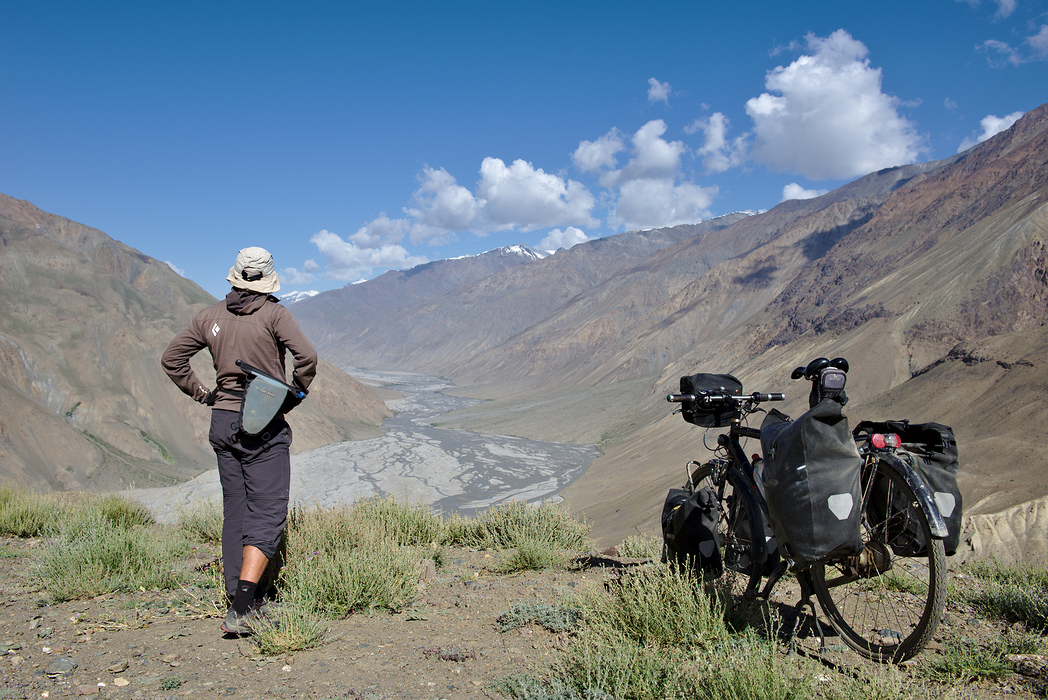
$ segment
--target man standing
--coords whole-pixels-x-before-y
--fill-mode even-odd
[[[177,334],[163,354],[162,365],[169,377],[182,391],[200,403],[213,407],[209,440],[216,454],[223,495],[222,553],[226,589],[232,601],[221,629],[230,634],[249,634],[264,599],[258,583],[279,545],[286,525],[289,495],[291,430],[283,416],[300,401],[290,397],[272,421],[256,436],[240,431],[240,408],[245,386],[245,373],[236,365],[239,360],[283,381],[285,352],[289,350],[295,362],[291,384],[305,391],[315,376],[318,360],[316,349],[304,335],[293,317],[271,294],[281,288],[270,252],[256,246],[240,250],[227,278],[233,288],[223,301],[198,312],[186,329]],[[202,385],[190,365],[190,359],[205,346],[210,351],[217,376],[214,390]]]

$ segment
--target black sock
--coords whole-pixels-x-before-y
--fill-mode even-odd
[[[244,615],[251,607],[254,600],[256,591],[258,587],[258,583],[242,580],[238,580],[237,589],[232,604],[233,611],[238,615]]]

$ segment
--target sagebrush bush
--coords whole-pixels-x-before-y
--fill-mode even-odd
[[[513,501],[496,506],[468,521],[458,520],[448,527],[449,543],[492,549],[510,549],[519,547],[523,543],[542,543],[562,549],[583,549],[589,546],[588,527],[576,519],[562,506],[546,502],[539,504],[529,504],[522,501]]]
[[[222,536],[223,514],[221,505],[210,499],[199,501],[178,510],[178,527],[187,536],[198,541],[214,544],[220,544]]]
[[[627,558],[650,559],[661,559],[662,554],[663,542],[662,537],[650,536],[637,535],[626,537],[618,548],[619,555]]]
[[[418,591],[420,555],[416,550],[398,547],[381,541],[374,541],[365,546],[317,552],[291,558],[281,574],[282,600],[305,611],[329,618],[341,618],[351,613],[375,609],[400,610],[413,600]]]
[[[962,570],[975,578],[975,584],[956,587],[954,594],[984,614],[995,618],[1022,622],[1029,628],[1042,632],[1048,632],[1048,565],[1027,563],[1005,564],[991,560],[964,563]]]
[[[6,486],[0,488],[0,534],[19,537],[51,537],[63,530],[82,527],[81,522],[94,522],[97,517],[121,527],[130,527],[136,525],[153,525],[156,521],[151,511],[141,503],[118,495],[103,496],[78,492],[41,494]]]
[[[313,648],[324,642],[326,627],[316,614],[290,604],[274,605],[270,614],[253,624],[252,642],[260,654],[267,656],[278,656],[290,652]]]
[[[140,589],[167,589],[185,582],[189,578],[181,561],[188,552],[188,545],[179,535],[167,533],[160,537],[155,529],[116,524],[99,513],[91,514],[82,511],[45,549],[37,575],[42,587],[57,602],[93,597],[107,592],[130,591]]]
[[[422,503],[412,505],[401,503],[390,497],[366,499],[358,502],[352,508],[353,515],[362,525],[384,539],[401,546],[424,546],[440,543],[443,538],[444,526],[440,518]]]
[[[641,644],[653,644],[666,646],[679,645],[708,648],[724,641],[729,636],[724,621],[724,607],[707,594],[701,580],[696,578],[689,569],[663,566],[647,566],[625,572],[616,580],[609,583],[607,595],[599,596],[592,601],[586,617],[593,620],[591,626],[609,629]]]

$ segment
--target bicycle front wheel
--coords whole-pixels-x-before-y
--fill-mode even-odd
[[[946,599],[946,564],[942,540],[932,538],[927,516],[899,469],[889,458],[881,457],[867,462],[862,479],[863,529],[864,550],[860,555],[811,567],[812,584],[821,606],[833,627],[847,644],[864,657],[881,662],[899,662],[913,657],[925,647],[938,627]]]
[[[752,492],[744,475],[735,467],[726,463],[709,462],[700,466],[692,473],[690,483],[693,490],[708,489],[716,494],[719,505],[717,529],[724,572],[723,576],[724,586],[728,593],[737,596],[748,594],[755,590],[760,583],[765,555],[763,518],[758,502]]]

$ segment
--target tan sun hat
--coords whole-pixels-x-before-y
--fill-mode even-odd
[[[239,251],[234,265],[230,270],[226,280],[234,287],[261,293],[274,293],[280,289],[280,284],[274,265],[272,255],[265,249],[258,247],[249,247]]]

